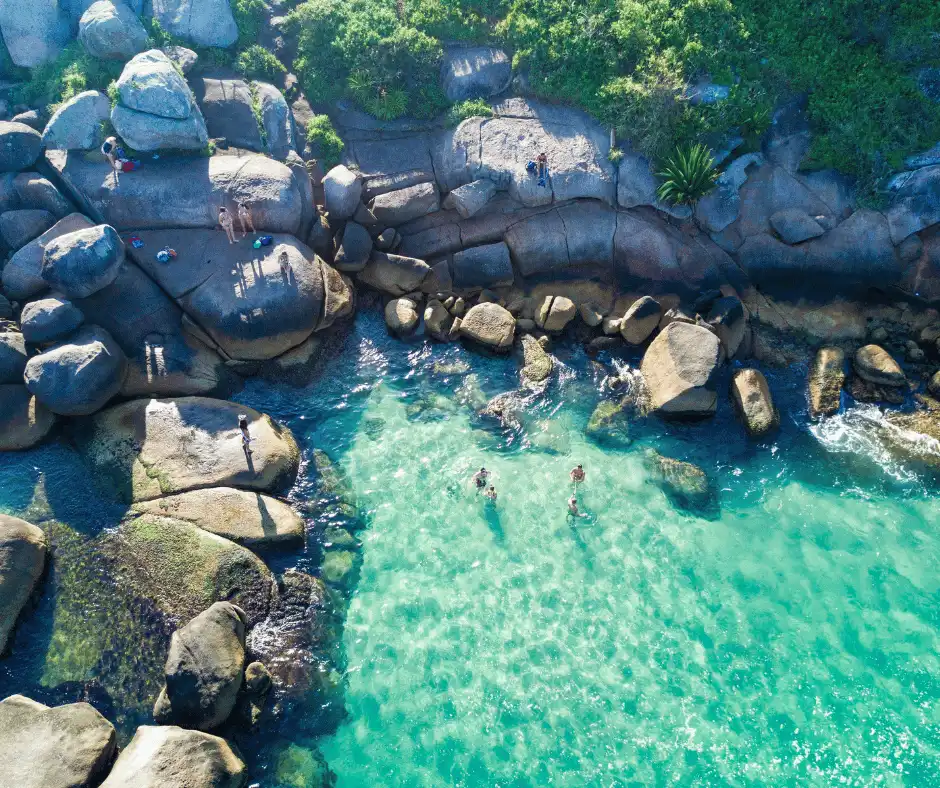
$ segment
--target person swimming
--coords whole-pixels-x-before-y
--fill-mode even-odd
[[[495,503],[497,499],[497,494],[494,486],[491,485],[485,492],[484,495],[486,498]]]
[[[583,482],[585,479],[586,475],[582,465],[580,463],[578,466],[570,471],[570,477],[572,481],[576,484]]]
[[[578,507],[576,496],[572,496],[568,501],[568,515],[572,517],[579,517],[580,513]]]
[[[479,471],[472,476],[473,480],[479,490],[485,487],[490,474],[484,467],[481,467]]]

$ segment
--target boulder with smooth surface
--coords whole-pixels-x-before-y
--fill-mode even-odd
[[[577,316],[577,308],[574,302],[565,296],[550,296],[545,297],[536,314],[535,319],[537,325],[545,331],[553,333],[560,333]]]
[[[87,53],[93,57],[111,60],[126,60],[146,49],[148,44],[148,34],[135,13],[121,0],[96,0],[83,13],[79,22],[79,39]]]
[[[659,302],[650,296],[643,296],[632,304],[623,317],[620,324],[620,333],[624,340],[630,345],[640,345],[648,339],[659,324],[662,316],[662,308]]]
[[[381,224],[396,227],[440,209],[440,197],[434,184],[422,183],[405,188],[384,193],[374,198],[369,206],[372,213]]]
[[[705,471],[696,465],[662,455],[652,449],[647,456],[647,463],[653,478],[669,500],[677,507],[698,514],[710,515],[714,513],[717,502],[714,487]]]
[[[667,326],[652,342],[643,357],[641,371],[650,395],[651,412],[670,417],[704,417],[714,415],[717,402],[714,380],[722,359],[721,345],[717,336],[706,328],[697,325],[675,322]]]
[[[22,208],[46,210],[58,221],[72,213],[74,209],[71,203],[58,189],[51,181],[34,172],[23,172],[15,176],[13,184]]]
[[[44,233],[13,254],[2,270],[2,281],[4,290],[11,298],[20,299],[30,298],[48,289],[48,284],[42,277],[42,265],[46,245],[57,238],[81,229],[88,229],[94,227],[93,223],[79,213],[74,213],[65,217]]]
[[[336,269],[343,272],[359,272],[366,266],[373,248],[373,241],[367,229],[358,223],[350,221],[345,224],[341,234],[338,238],[338,247],[334,255],[333,264]]]
[[[552,357],[545,350],[536,338],[529,334],[523,334],[520,341],[523,364],[521,374],[524,380],[531,384],[540,384],[550,377],[554,366]]]
[[[0,121],[0,172],[14,172],[23,170],[33,165],[41,153],[42,147],[42,137],[36,130],[22,123],[4,121]]]
[[[161,724],[178,724],[192,729],[211,730],[225,722],[235,707],[237,694],[242,684],[245,659],[245,636],[248,621],[245,612],[229,602],[217,602],[173,633],[165,668],[165,684],[154,706],[154,719]]]
[[[8,247],[15,251],[20,249],[28,243],[47,231],[55,224],[55,218],[47,210],[25,209],[5,211],[0,216],[0,236]]]
[[[184,120],[190,117],[194,106],[193,95],[187,83],[167,56],[160,50],[153,49],[136,55],[126,63],[116,84],[122,106],[130,110],[166,119]]]
[[[57,0],[41,0],[37,2],[25,2],[21,0],[8,0],[0,5],[0,28],[5,46],[13,63],[19,67],[34,68],[54,59],[69,40],[69,20],[62,3]]]
[[[85,326],[67,339],[30,358],[26,365],[24,376],[27,387],[40,403],[54,413],[70,416],[90,415],[104,407],[121,389],[127,369],[127,360],[122,350],[108,332],[97,326]]]
[[[416,329],[420,319],[415,301],[409,298],[397,298],[389,301],[386,305],[384,312],[386,324],[390,332],[397,336],[403,337],[412,334]]]
[[[511,286],[514,280],[514,273],[508,247],[504,241],[496,243],[473,247],[454,254],[452,263],[453,277],[453,286],[459,288],[489,288]]]
[[[749,434],[754,437],[763,436],[779,425],[779,414],[773,403],[772,396],[766,378],[760,371],[753,369],[742,369],[734,374],[731,384],[732,399]]]
[[[198,47],[226,48],[232,45],[238,39],[238,29],[228,0],[153,0],[152,5],[153,16],[160,24],[163,29],[175,36],[193,43]]]
[[[476,98],[487,98],[503,92],[509,85],[512,68],[511,60],[503,50],[493,47],[452,48],[445,53],[441,74],[442,86],[447,97],[452,102],[458,102]]]
[[[856,351],[853,361],[855,372],[863,379],[873,384],[894,387],[904,386],[906,382],[906,377],[898,364],[890,354],[878,345],[870,344],[860,348]]]
[[[108,225],[99,225],[88,229],[79,230],[59,236],[45,244],[41,273],[42,278],[49,286],[70,298],[82,298],[92,295],[113,282],[124,263],[124,244],[114,228]]]
[[[359,174],[352,171],[343,165],[337,165],[325,175],[322,182],[325,208],[331,221],[339,221],[351,218],[359,206],[362,193],[362,181]]]
[[[4,752],[4,766],[0,782],[5,786],[24,788],[87,788],[98,785],[106,775],[116,750],[116,733],[113,725],[88,703],[80,702],[51,708],[21,695],[13,695],[0,702],[0,751]]]
[[[25,338],[21,332],[3,329],[0,333],[0,384],[23,383],[23,374],[28,360],[25,345]]]
[[[424,261],[413,258],[380,252],[374,250],[365,268],[357,276],[360,282],[380,291],[396,296],[404,295],[420,290],[431,269]]]
[[[84,321],[83,313],[72,302],[60,297],[49,297],[28,303],[22,310],[20,321],[22,333],[26,342],[39,345],[47,343],[53,343],[64,339],[78,329]]]
[[[10,635],[19,616],[34,590],[44,569],[47,550],[46,537],[40,528],[21,519],[0,514],[0,655],[6,651]]]
[[[126,502],[135,502],[212,486],[224,486],[263,491],[278,491],[294,482],[299,465],[299,450],[291,432],[266,416],[246,406],[211,398],[186,397],[173,399],[134,400],[103,411],[76,428],[76,442],[102,484],[107,484]],[[252,453],[246,457],[238,424],[240,414],[248,418]]]
[[[112,109],[111,122],[115,130],[128,145],[138,151],[149,152],[166,149],[184,151],[202,151],[209,142],[208,133],[202,115],[197,106],[184,120],[168,118],[134,110],[119,104]],[[133,179],[115,176],[115,180],[126,182]]]
[[[499,351],[508,350],[512,345],[514,338],[516,321],[512,314],[499,304],[491,302],[477,304],[469,309],[462,319],[459,328],[460,336],[482,344]]]
[[[42,441],[50,432],[55,423],[55,415],[39,403],[23,384],[0,384],[0,451],[18,451],[28,449]]]
[[[814,419],[835,414],[839,411],[841,403],[841,394],[845,379],[845,354],[842,349],[835,347],[823,347],[817,353],[808,379],[809,407],[809,414]]]

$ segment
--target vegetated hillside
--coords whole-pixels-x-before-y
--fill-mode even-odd
[[[815,132],[811,166],[833,166],[858,177],[864,190],[902,162],[903,156],[940,141],[940,104],[928,99],[917,85],[923,68],[940,64],[940,2],[918,0],[568,0],[307,0],[292,12],[300,45],[296,69],[311,100],[350,95],[379,117],[436,115],[446,103],[438,88],[436,64],[444,41],[493,42],[506,47],[536,95],[577,103],[616,129],[637,148],[660,160],[679,143],[691,142],[711,132],[737,127],[746,138],[763,132],[776,99],[792,93],[809,92],[808,110]],[[728,100],[702,107],[678,100],[687,85],[705,77],[732,87]]]

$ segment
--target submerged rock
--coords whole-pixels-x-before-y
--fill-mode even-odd
[[[520,373],[525,381],[532,384],[540,384],[551,376],[554,366],[553,358],[545,350],[535,337],[529,334],[523,334],[520,340],[521,349],[523,358],[523,367]]]
[[[0,655],[6,650],[10,634],[23,608],[33,592],[45,566],[47,548],[45,535],[41,529],[21,519],[0,514]]]
[[[107,772],[116,748],[116,735],[114,727],[88,703],[74,703],[51,708],[21,695],[13,695],[0,702],[0,752],[4,753],[0,784],[14,788],[80,788],[97,785]]]
[[[606,400],[601,402],[596,406],[589,419],[585,432],[593,440],[598,443],[625,446],[631,443],[628,412],[632,404],[629,400]]]
[[[398,298],[390,300],[385,308],[384,313],[386,324],[390,332],[399,337],[404,337],[414,333],[420,320],[416,303],[410,298]]]
[[[840,407],[841,399],[841,391],[845,381],[845,354],[840,348],[832,347],[823,347],[817,352],[809,378],[808,384],[809,392],[809,415],[814,419],[837,413]]]
[[[705,471],[693,464],[664,456],[651,449],[646,457],[652,476],[675,506],[700,514],[710,514],[717,507],[717,499],[712,485]]]
[[[222,738],[198,731],[187,730],[174,726],[140,726],[133,739],[121,753],[101,788],[242,788],[246,778],[246,767],[227,742]]]
[[[200,730],[211,730],[225,722],[235,707],[237,696],[242,684],[245,658],[245,638],[247,623],[245,612],[229,602],[217,602],[172,634],[165,670],[166,682],[154,706],[154,719],[161,724],[177,724]]]
[[[732,377],[731,388],[732,399],[749,434],[758,438],[779,426],[779,414],[773,403],[771,394],[765,377],[760,371],[753,369],[741,369]]]
[[[926,464],[936,470],[940,470],[940,410],[933,408],[926,408],[907,413],[889,411],[885,413],[885,425],[882,432],[888,444],[903,461],[912,460]]]
[[[76,443],[100,481],[108,485],[124,500],[131,503],[210,486],[228,486],[255,490],[274,491],[290,485],[296,476],[299,463],[299,450],[291,432],[253,409],[227,401],[197,397],[185,397],[174,399],[133,400],[102,412],[75,428]],[[238,424],[239,414],[248,418],[252,453],[246,456]]]
[[[681,417],[700,417],[715,414],[717,395],[714,388],[714,379],[721,362],[721,347],[718,337],[706,328],[679,322],[672,322],[656,337],[647,350],[641,364],[641,371],[650,395],[651,411],[664,416]]]

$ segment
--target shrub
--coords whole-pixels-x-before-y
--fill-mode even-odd
[[[612,147],[608,153],[608,159],[612,164],[617,165],[622,161],[624,157],[624,153],[622,149],[617,147]]]
[[[469,99],[451,106],[447,113],[447,123],[451,126],[458,126],[462,121],[472,117],[492,117],[494,113],[490,105],[483,99]]]
[[[60,52],[56,58],[32,70],[29,81],[18,87],[13,94],[14,103],[33,105],[46,103],[51,114],[59,105],[86,90],[106,90],[109,84],[118,77],[122,69],[120,62],[95,59],[88,55],[78,42],[72,42]]]
[[[286,73],[286,68],[277,58],[261,46],[256,44],[242,51],[236,59],[236,69],[247,78],[259,78],[269,80],[274,80],[280,75]]]
[[[664,179],[657,192],[658,199],[673,204],[693,204],[711,190],[717,177],[711,153],[707,147],[700,143],[690,147],[677,149],[672,157],[666,160],[658,176]]]
[[[318,158],[322,163],[325,172],[340,163],[342,153],[345,147],[344,143],[335,130],[328,116],[324,115],[315,115],[308,122],[306,128],[306,137],[307,143],[316,153]]]
[[[239,50],[257,44],[267,9],[263,0],[231,0],[231,9],[239,33],[236,46]]]

